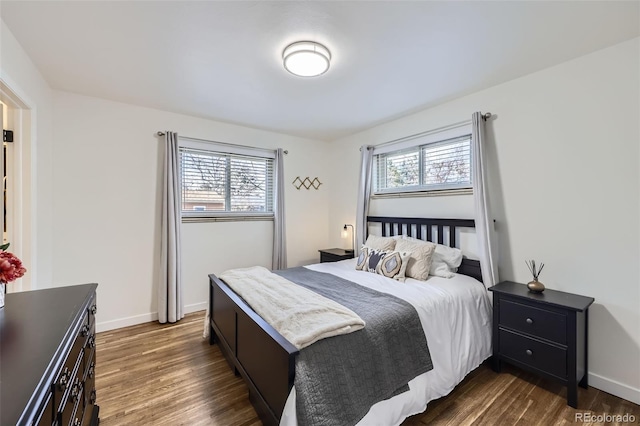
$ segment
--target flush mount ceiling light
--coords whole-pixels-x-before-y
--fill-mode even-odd
[[[303,77],[312,77],[320,75],[326,72],[330,65],[331,55],[328,49],[324,46],[318,43],[309,41],[301,41],[290,44],[283,50],[283,64],[286,70],[295,75]]]

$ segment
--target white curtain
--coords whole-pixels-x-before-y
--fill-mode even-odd
[[[160,323],[175,322],[183,318],[184,314],[182,291],[181,264],[181,237],[180,233],[181,221],[180,186],[181,182],[180,173],[178,141],[177,133],[166,131],[165,136],[165,151],[162,206],[161,235],[161,256],[158,289],[158,318]]]
[[[277,149],[275,159],[274,208],[273,252],[272,259],[272,270],[287,269],[287,264],[286,236],[285,225],[285,212],[284,189],[284,167],[283,163],[284,153],[283,149]]]
[[[486,146],[485,131],[485,122],[483,116],[480,112],[475,112],[472,116],[473,187],[475,210],[475,224],[479,247],[479,254],[482,272],[483,283],[487,288],[495,285],[498,281],[497,257],[495,247],[496,239],[494,233],[493,221],[488,201],[487,190],[487,182],[485,144]]]
[[[360,248],[365,242],[367,234],[367,216],[368,216],[371,191],[373,147],[366,145],[361,147],[361,162],[357,203],[356,230],[356,247],[354,247],[356,256],[359,256]]]

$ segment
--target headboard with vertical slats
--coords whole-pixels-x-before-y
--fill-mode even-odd
[[[475,228],[475,221],[472,219],[447,219],[425,218],[388,217],[374,216],[367,216],[368,223],[380,223],[382,228],[381,236],[407,235],[415,238],[453,247],[458,248],[456,228]],[[479,261],[470,259],[464,257],[457,272],[461,274],[470,276],[482,282],[482,276]],[[448,241],[445,242],[445,235],[448,235]],[[436,239],[434,242],[434,230]]]

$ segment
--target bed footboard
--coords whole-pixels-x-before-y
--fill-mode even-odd
[[[240,374],[248,385],[250,399],[262,421],[267,425],[278,424],[282,414],[286,400],[293,385],[295,370],[295,358],[299,350],[288,341],[251,309],[235,292],[212,273],[209,277],[210,283],[210,295],[209,299],[211,344],[218,343],[223,354],[236,374]]]

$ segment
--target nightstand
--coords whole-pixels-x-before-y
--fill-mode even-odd
[[[335,248],[325,249],[319,250],[320,254],[320,263],[330,262],[334,262],[347,259],[350,259],[354,257],[354,251],[348,251],[343,249]]]
[[[493,292],[493,371],[500,372],[503,361],[567,385],[567,402],[570,407],[577,408],[577,386],[588,387],[587,339],[588,335],[588,308],[594,302],[593,298],[547,289],[541,294],[530,293],[526,285],[513,282],[504,281],[488,289]]]

